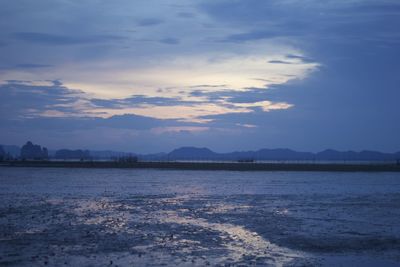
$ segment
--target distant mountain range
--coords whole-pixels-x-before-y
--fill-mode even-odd
[[[255,151],[249,151],[225,153],[217,153],[207,148],[183,147],[182,148],[176,149],[167,154],[160,154],[158,158],[160,159],[177,160],[244,160],[279,161],[288,161],[305,160],[310,161],[314,160],[321,161],[394,161],[400,159],[400,152],[394,153],[385,153],[373,151],[360,151],[362,152],[349,151],[343,152],[330,149],[318,153],[304,152],[300,152],[288,149],[263,149]],[[147,155],[139,155],[139,158],[147,159]]]
[[[112,151],[90,151],[90,157],[94,159],[108,159],[135,155],[141,160],[210,160],[221,161],[225,160],[230,161],[244,160],[267,161],[354,161],[395,161],[400,160],[400,152],[394,153],[385,153],[374,151],[363,151],[359,152],[353,151],[340,151],[329,149],[317,153],[305,152],[300,152],[288,149],[263,149],[255,151],[247,151],[224,153],[217,153],[207,148],[187,147],[182,147],[167,153],[145,154],[140,154]],[[17,146],[2,145],[4,151],[15,157],[19,157],[21,149]],[[54,150],[50,150],[49,155],[54,158],[55,155],[60,155],[61,151],[70,155],[74,155],[79,150],[58,150],[59,154]]]

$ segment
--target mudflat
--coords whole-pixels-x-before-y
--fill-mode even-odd
[[[398,266],[400,262],[400,179],[399,173],[280,172],[251,172],[112,169],[32,168],[7,168],[0,168],[0,264],[12,266],[43,266],[47,265],[96,266],[132,265],[143,266],[223,266],[227,265],[314,266],[348,265],[357,266]]]

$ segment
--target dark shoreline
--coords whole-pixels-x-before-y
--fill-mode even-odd
[[[321,164],[315,163],[248,163],[226,162],[136,162],[88,161],[84,162],[78,161],[10,161],[8,162],[1,162],[0,166],[7,167],[30,167],[53,168],[113,168],[136,169],[160,169],[183,170],[215,170],[238,171],[317,171],[340,172],[400,172],[400,165],[396,164],[338,164],[334,163],[330,164],[322,163]]]

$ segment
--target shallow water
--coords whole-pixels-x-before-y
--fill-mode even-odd
[[[215,265],[328,266],[400,266],[400,173],[260,172],[188,171],[89,169],[0,168],[0,265],[23,266],[41,265],[120,266],[194,266]]]

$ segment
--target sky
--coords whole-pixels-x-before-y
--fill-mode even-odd
[[[207,147],[218,152],[253,150],[264,148],[288,148],[296,150],[317,152],[329,148],[341,150],[377,150],[387,152],[400,151],[400,6],[398,0],[191,0],[35,0],[1,0],[0,5],[0,143],[21,145],[29,140],[53,149],[63,148],[125,151],[141,153],[168,151],[181,146]]]

